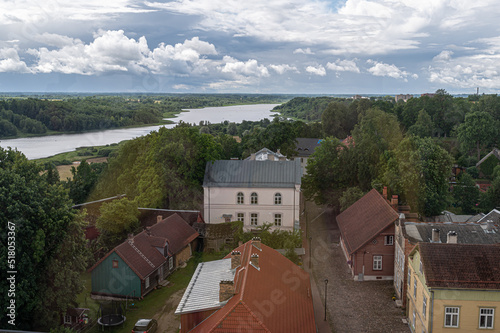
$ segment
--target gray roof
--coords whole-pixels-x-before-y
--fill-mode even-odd
[[[263,161],[265,160],[278,160],[281,158],[285,158],[286,160],[286,156],[278,152],[274,152],[268,149],[268,148],[264,148],[255,153],[255,160]],[[249,156],[244,160],[251,160],[253,156]],[[275,158],[271,159],[270,157],[271,154]]]
[[[458,235],[457,242],[463,244],[493,244],[500,243],[500,231],[498,228],[494,228],[492,232],[486,232],[486,224],[482,225],[477,223],[447,223],[443,224],[429,223],[425,223],[405,222],[405,230],[409,240],[413,243],[422,242],[430,242],[432,237],[432,229],[440,229],[440,239],[442,243],[447,243],[447,233],[454,230]]]
[[[299,157],[307,157],[311,155],[314,152],[315,148],[319,146],[322,140],[323,139],[313,138],[297,138],[296,141],[296,151]]]
[[[221,308],[227,301],[223,302],[219,302],[219,295],[220,281],[234,281],[235,269],[231,270],[231,258],[207,262],[198,264],[197,268],[175,312],[177,315],[205,310]]]
[[[484,215],[485,214],[469,215],[457,215],[448,211],[444,211],[442,215],[426,217],[424,218],[425,222],[454,222],[459,223],[474,222],[478,222]]]
[[[301,179],[302,173],[300,164],[300,160],[292,161],[267,161],[245,160],[219,160],[214,162],[207,162],[204,180],[203,187],[232,187],[255,188],[292,188],[301,183]]]
[[[485,222],[489,220],[493,221],[495,224],[499,224],[500,222],[500,211],[496,209],[493,209],[493,210],[480,219],[479,222]]]

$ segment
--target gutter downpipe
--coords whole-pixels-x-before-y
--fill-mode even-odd
[[[435,291],[431,290],[431,305],[430,322],[430,326],[429,333],[432,333],[433,329],[433,315],[434,299],[434,292]]]

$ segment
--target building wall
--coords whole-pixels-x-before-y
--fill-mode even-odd
[[[207,318],[217,310],[216,308],[215,310],[211,310],[196,312],[195,313],[181,314],[181,326],[180,333],[187,333],[200,323]]]
[[[414,258],[408,260],[408,268],[410,280],[407,279],[406,285],[407,295],[407,314],[409,321],[409,325],[413,332],[429,332],[431,311],[432,304],[431,294],[427,287],[426,287],[424,275],[420,271],[420,256],[418,252],[412,257]],[[424,311],[424,297],[427,303],[425,314]]]
[[[141,282],[139,278],[127,264],[120,258],[116,252],[112,252],[111,254],[92,270],[91,277],[92,289],[92,293],[115,295],[141,297]],[[113,268],[113,260],[117,260],[118,264],[118,268]]]
[[[353,254],[353,264],[352,268],[355,281],[359,279],[359,274],[363,272],[363,280],[392,280],[394,277],[394,225],[392,224],[371,241]],[[373,260],[374,262],[374,256],[382,256],[382,270],[374,270]],[[392,236],[393,241],[391,245],[385,245],[385,236]]]
[[[221,223],[225,222],[224,214],[231,215],[230,221],[237,221],[239,212],[244,214],[244,228],[247,230],[258,227],[264,223],[269,223],[274,224],[274,214],[282,214],[282,225],[279,229],[293,230],[294,226],[294,222],[299,220],[300,208],[300,184],[293,188],[224,188],[220,187],[204,188],[204,218],[207,223]],[[250,220],[252,212],[258,214],[258,226],[252,226]],[[274,195],[279,192],[282,197],[282,205],[274,205]],[[237,193],[241,191],[244,195],[244,204],[237,204]],[[253,192],[257,193],[258,197],[258,204],[251,204],[250,199]]]
[[[175,259],[174,268],[178,267],[183,264],[181,263],[187,262],[192,255],[192,251],[191,244],[189,244],[186,246],[180,251],[176,254],[175,255]]]

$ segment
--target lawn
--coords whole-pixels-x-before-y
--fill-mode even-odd
[[[187,287],[192,276],[193,275],[198,263],[221,259],[225,256],[225,253],[215,253],[211,254],[203,253],[197,253],[192,259],[188,261],[187,266],[176,271],[166,279],[170,282],[166,287],[162,287],[151,292],[145,296],[143,300],[139,300],[129,301],[128,308],[125,314],[126,318],[126,322],[122,325],[112,328],[105,328],[105,332],[116,333],[129,333],[138,319],[145,318],[151,318],[156,314],[161,311],[164,306],[167,299],[174,293]],[[96,320],[99,306],[97,302],[91,299],[89,294],[91,289],[90,277],[90,273],[86,273],[82,276],[85,281],[85,291],[78,296],[78,303],[80,307],[84,307],[91,308],[91,315],[93,320]],[[97,333],[102,331],[102,328],[97,324],[89,333]],[[172,309],[164,309],[164,311],[168,311]]]

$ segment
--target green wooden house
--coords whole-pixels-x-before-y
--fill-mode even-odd
[[[199,234],[183,219],[179,215],[175,214],[160,221],[136,235],[132,236],[109,252],[90,269],[92,278],[92,294],[110,296],[139,298],[145,295],[163,281],[169,274],[190,257]]]

